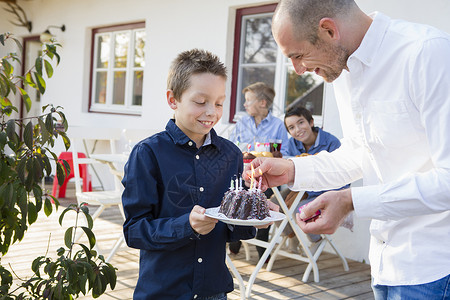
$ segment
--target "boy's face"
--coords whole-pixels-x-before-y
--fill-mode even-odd
[[[293,115],[285,118],[285,123],[289,133],[293,138],[304,143],[310,144],[315,142],[315,136],[313,133],[312,128],[314,125],[314,121],[308,122],[306,118],[302,116]]]
[[[259,116],[265,117],[266,116],[265,107],[265,101],[262,101],[258,99],[255,93],[251,91],[247,91],[244,95],[245,98],[244,107],[246,111],[249,115],[254,117]]]
[[[186,135],[196,143],[198,148],[202,145],[206,136],[221,117],[223,112],[223,104],[225,100],[225,87],[226,79],[209,73],[193,74],[190,79],[190,87],[183,92],[180,99],[175,99],[171,90],[167,90],[167,98],[169,106],[175,111],[175,123]]]

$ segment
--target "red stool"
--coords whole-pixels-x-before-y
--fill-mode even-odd
[[[63,185],[59,186],[57,176],[54,177],[52,195],[58,198],[65,198],[66,187],[69,180],[74,177],[73,166],[73,159],[72,152],[63,152],[58,156],[59,161],[63,160],[67,161],[70,167],[70,173],[65,178]],[[92,187],[91,176],[88,171],[88,168],[86,164],[80,164],[79,167],[80,176],[83,180],[83,192],[92,191]],[[78,158],[86,158],[86,154],[78,152]],[[60,189],[58,193],[58,188]]]

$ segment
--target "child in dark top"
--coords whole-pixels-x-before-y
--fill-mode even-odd
[[[126,220],[124,224],[124,233],[127,244],[131,247],[141,249],[139,277],[133,299],[227,299],[226,293],[233,291],[233,281],[225,262],[225,242],[252,238],[255,234],[254,227],[231,226],[204,215],[206,208],[219,206],[232,178],[242,173],[243,167],[242,153],[233,143],[217,135],[213,127],[221,118],[225,97],[226,69],[216,56],[206,51],[196,49],[180,53],[172,64],[168,76],[166,97],[168,104],[174,111],[174,118],[167,123],[166,130],[141,141],[135,146],[125,167],[125,174],[123,182],[125,189],[122,197]]]

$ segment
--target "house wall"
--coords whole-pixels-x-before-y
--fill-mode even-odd
[[[165,101],[166,76],[171,61],[181,51],[195,47],[207,49],[217,54],[228,66],[230,75],[232,63],[235,9],[243,7],[270,3],[274,1],[236,0],[194,0],[190,1],[176,0],[159,1],[155,0],[98,0],[94,1],[56,0],[37,0],[29,1],[19,0],[33,24],[32,34],[38,35],[50,25],[66,25],[66,31],[51,29],[62,46],[60,51],[61,63],[55,70],[54,76],[47,84],[47,91],[42,99],[43,104],[51,103],[62,106],[71,126],[126,128],[146,128],[151,133],[163,130],[172,113]],[[144,72],[143,111],[141,116],[117,115],[88,112],[89,73],[91,40],[90,29],[101,26],[140,21],[146,21],[147,40],[146,47],[146,64]],[[449,32],[450,1],[446,0],[375,0],[355,0],[364,12],[380,11],[392,17],[430,24]],[[355,227],[353,233],[346,229],[339,229],[334,236],[334,241],[346,257],[361,261],[367,261],[369,237],[368,228],[369,221],[355,218]],[[331,87],[328,83],[325,88],[324,129],[342,137],[338,113]],[[11,19],[9,14],[0,9],[0,31],[11,31],[20,36],[30,35],[22,28],[16,28],[6,21]],[[227,133],[229,103],[225,103],[223,121],[216,126],[219,132]],[[227,92],[229,97],[232,81],[228,81]]]

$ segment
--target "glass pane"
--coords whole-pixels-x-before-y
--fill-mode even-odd
[[[272,35],[271,24],[272,16],[259,17],[253,17],[244,20],[244,41],[243,45],[244,49],[244,63],[260,63],[275,62],[277,57],[277,46]]]
[[[237,91],[240,96],[239,111],[245,111],[243,104],[244,100],[244,96],[241,92],[243,88],[247,86],[256,82],[263,82],[272,87],[274,86],[275,76],[275,66],[271,66],[267,67],[247,67],[243,68],[242,72],[241,87],[241,91]]]
[[[127,66],[127,60],[130,34],[129,32],[125,32],[123,33],[116,33],[115,36],[115,56],[114,67],[118,68],[122,68]]]
[[[117,104],[122,105],[124,104],[125,92],[126,72],[124,71],[117,71],[115,73],[114,71],[114,76],[113,97],[113,104]]]
[[[313,73],[305,73],[300,76],[295,73],[294,69],[290,66],[286,78],[286,88],[285,109],[292,103],[298,104],[303,106],[310,110],[313,115],[322,115],[324,85],[323,80],[320,76],[318,76]]]
[[[107,76],[107,72],[97,72],[96,75],[96,81],[95,100],[94,98],[95,103],[104,104],[106,103],[106,90]]]
[[[101,35],[97,36],[97,52],[96,56],[97,62],[97,68],[106,68],[108,67],[110,52],[110,35]]]
[[[135,49],[134,66],[137,67],[144,67],[145,65],[145,51],[144,53],[145,45],[145,39],[146,35],[144,30],[140,31],[135,32]]]
[[[136,105],[141,106],[142,104],[142,97],[143,77],[143,71],[135,71],[134,73],[133,86],[133,92],[132,105]]]

